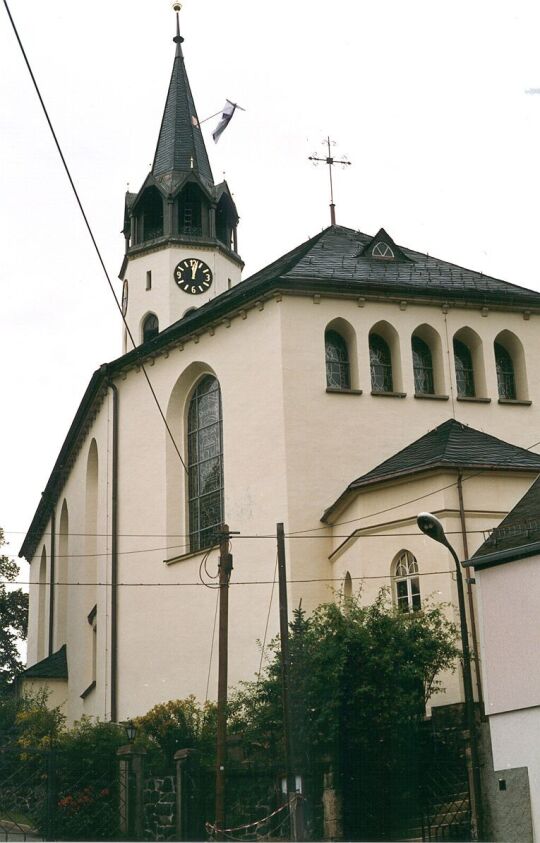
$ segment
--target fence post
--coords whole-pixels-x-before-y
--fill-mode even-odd
[[[135,747],[132,743],[118,748],[117,755],[119,762],[119,799],[120,821],[120,832],[133,840],[142,840],[144,836],[144,758],[147,751],[143,748]]]
[[[343,839],[342,804],[342,796],[340,790],[336,787],[334,770],[330,770],[324,774],[323,794],[322,798],[324,815],[324,839],[330,841],[337,841]]]
[[[200,813],[199,760],[197,751],[193,749],[182,749],[175,752],[174,759],[176,766],[176,798],[177,802],[176,819],[176,837],[177,841],[199,840],[204,839]]]

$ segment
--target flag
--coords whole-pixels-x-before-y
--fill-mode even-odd
[[[212,135],[213,138],[216,143],[223,132],[229,123],[237,107],[238,106],[227,99],[218,124]]]

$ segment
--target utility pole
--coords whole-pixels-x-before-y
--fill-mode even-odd
[[[223,524],[220,529],[219,590],[219,653],[218,676],[217,736],[216,755],[216,788],[215,819],[216,835],[218,840],[224,840],[223,830],[225,826],[225,776],[226,754],[228,662],[228,598],[229,582],[233,566],[233,558],[229,550],[229,540],[230,534],[228,524]]]
[[[288,616],[287,588],[284,528],[283,523],[277,523],[277,542],[279,593],[280,635],[282,675],[282,696],[286,765],[287,797],[289,809],[290,832],[291,840],[298,841],[303,839],[300,814],[296,804],[296,788],[295,773],[293,768],[292,734],[290,705],[289,700],[290,678],[289,639]]]

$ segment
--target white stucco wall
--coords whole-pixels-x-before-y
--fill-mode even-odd
[[[366,302],[361,308],[355,299],[278,296],[218,324],[147,363],[149,375],[182,453],[186,454],[185,410],[196,381],[205,372],[214,373],[222,385],[226,518],[230,528],[244,535],[233,539],[234,566],[230,599],[230,685],[254,676],[261,655],[256,642],[264,636],[275,567],[275,524],[283,520],[287,531],[314,538],[287,538],[290,610],[301,600],[307,610],[332,597],[343,576],[337,562],[328,560],[334,546],[330,528],[321,524],[320,516],[350,482],[454,414],[461,421],[524,447],[536,441],[540,406],[539,371],[528,365],[528,389],[532,406],[498,404],[493,341],[503,326],[519,335],[532,362],[540,351],[534,318],[526,321],[521,314],[458,309],[443,313],[440,307],[410,303],[404,310],[391,301]],[[118,378],[120,431],[119,452],[119,719],[141,714],[160,701],[193,693],[204,700],[210,671],[209,697],[216,695],[217,648],[208,671],[217,594],[199,583],[200,553],[186,556],[187,532],[184,473],[170,442],[141,372],[135,368]],[[69,508],[69,582],[84,582],[89,570],[103,586],[74,586],[68,602],[68,656],[70,676],[70,716],[75,720],[82,712],[107,717],[110,707],[110,570],[112,406],[110,393],[89,429],[57,505],[57,527],[64,498]],[[454,377],[448,362],[453,332],[468,324],[484,338],[485,382],[490,404],[455,401]],[[368,331],[383,318],[396,327],[400,337],[402,398],[370,396]],[[347,321],[356,336],[355,384],[363,395],[326,393],[323,330],[337,316]],[[412,330],[425,322],[433,325],[441,339],[442,382],[450,400],[414,399],[410,345]],[[478,488],[464,481],[465,504],[484,530],[502,517],[526,489],[491,478]],[[98,545],[90,559],[84,537],[86,466],[91,439],[96,438],[99,457]],[[96,687],[83,702],[79,696],[88,684],[89,610],[97,599],[98,662]],[[32,586],[30,659],[36,655],[36,586]],[[269,637],[279,629],[276,598],[270,613]],[[404,501],[416,497],[412,484],[398,490]],[[32,563],[32,581],[37,581],[41,544]],[[170,255],[167,268],[155,272],[171,272],[178,259]],[[439,504],[456,511],[455,499]],[[375,553],[391,553],[377,543]],[[207,563],[215,571],[215,552]],[[494,492],[488,505],[484,489]],[[441,561],[430,547],[429,559]],[[430,490],[440,488],[437,476]]]

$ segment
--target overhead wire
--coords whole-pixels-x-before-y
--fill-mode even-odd
[[[150,587],[154,588],[161,587],[167,588],[188,587],[212,587],[200,580],[189,582],[118,582],[118,587]],[[301,583],[335,582],[342,583],[342,577],[331,577],[307,578],[288,578],[288,584]],[[54,585],[68,587],[110,586],[109,582],[104,581],[70,582],[66,581],[62,582],[55,581]],[[229,586],[271,585],[276,582],[274,580],[262,580],[230,581]],[[379,575],[351,576],[351,580],[392,580],[396,578],[388,573]],[[13,580],[2,584],[7,585],[52,585],[51,581],[43,581]],[[415,573],[414,577],[454,574],[454,570],[443,570]],[[214,587],[219,590],[219,585]]]
[[[126,330],[133,347],[136,348],[136,344],[113,286],[111,279],[76,187],[41,93],[35,76],[7,2],[7,0],[3,0],[8,16],[25,62],[52,136],[65,171],[94,248]],[[140,366],[173,447],[186,473],[187,468],[161,406],[143,361],[138,361]]]
[[[268,631],[270,616],[274,593],[276,580],[276,574],[278,567],[278,556],[276,551],[276,558],[273,578],[267,615],[263,640],[261,650],[261,655],[258,674],[257,672],[257,684],[260,680],[266,645],[266,640]]]

